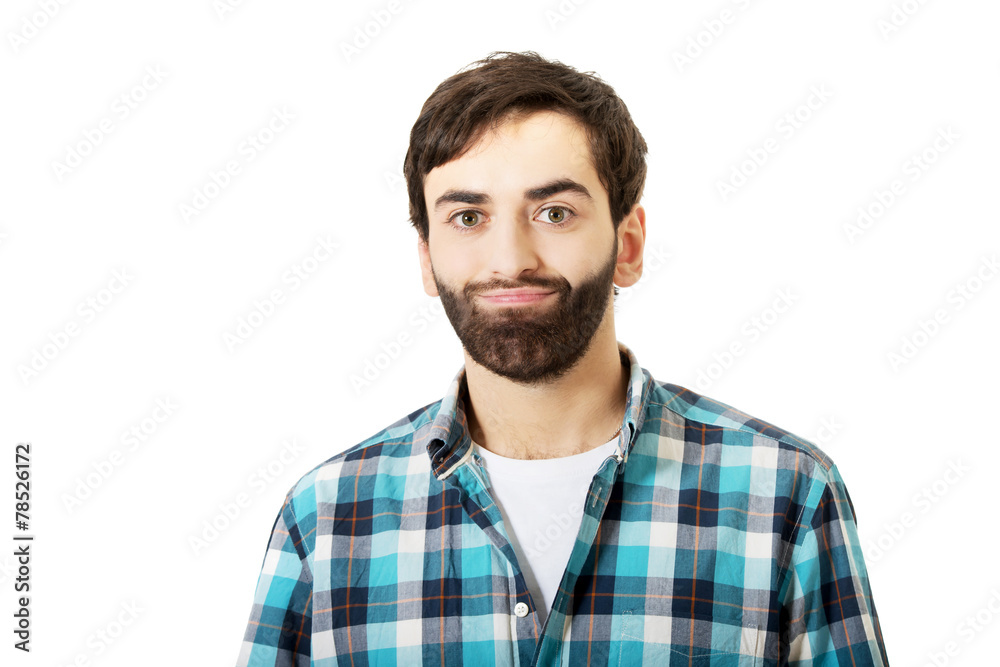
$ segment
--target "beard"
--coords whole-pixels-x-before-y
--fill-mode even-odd
[[[479,364],[500,376],[521,384],[534,385],[551,382],[562,377],[575,366],[587,351],[604,316],[613,287],[613,278],[617,262],[617,236],[611,254],[602,265],[574,287],[563,277],[548,279],[528,276],[515,283],[496,280],[468,284],[461,290],[453,289],[439,280],[432,267],[432,274],[445,311],[466,352]],[[477,294],[499,289],[513,289],[525,287],[540,288],[555,291],[555,303],[541,305],[531,304],[512,307],[483,307],[475,298]]]

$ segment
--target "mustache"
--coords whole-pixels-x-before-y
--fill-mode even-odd
[[[465,296],[468,298],[480,293],[495,290],[512,290],[522,288],[539,288],[554,291],[560,293],[565,293],[569,291],[571,286],[565,278],[558,279],[554,278],[526,277],[520,281],[514,282],[498,279],[494,279],[478,283],[469,283],[463,289]]]

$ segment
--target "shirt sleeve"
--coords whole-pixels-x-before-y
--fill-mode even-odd
[[[310,663],[310,647],[312,604],[312,577],[290,494],[286,498],[274,524],[258,581],[250,617],[245,633],[237,667],[307,667]]]
[[[799,538],[794,546],[791,561],[791,584],[787,603],[789,667],[818,667],[846,665],[861,667],[882,667],[888,664],[857,529],[854,507],[837,467],[833,464],[822,478],[815,479],[802,515]]]

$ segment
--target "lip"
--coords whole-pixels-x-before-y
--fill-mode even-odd
[[[499,304],[518,304],[538,302],[555,293],[551,291],[542,291],[535,289],[523,289],[519,290],[501,290],[478,295],[482,299],[490,303]]]

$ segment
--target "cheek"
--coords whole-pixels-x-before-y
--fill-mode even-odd
[[[473,250],[466,248],[453,250],[446,247],[440,247],[437,252],[431,255],[433,272],[438,280],[455,288],[464,286],[466,282],[475,279],[478,270],[481,265],[479,256]]]
[[[595,248],[603,247],[598,240],[572,239],[564,237],[555,240],[542,256],[549,272],[563,276],[572,283],[576,284],[603,265],[607,258],[604,252],[596,252]]]

